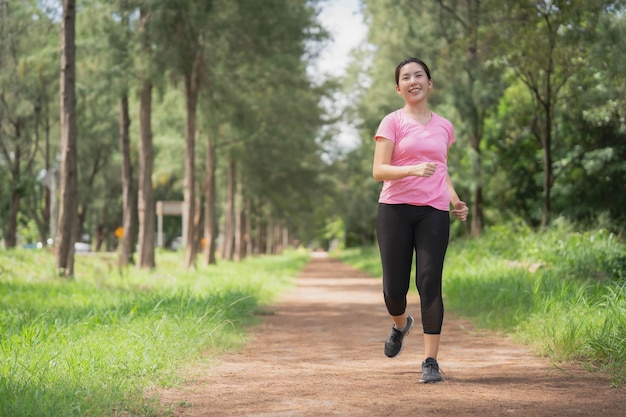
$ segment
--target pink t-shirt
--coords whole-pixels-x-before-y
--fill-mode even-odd
[[[385,138],[390,140],[395,144],[390,164],[396,166],[411,165],[429,161],[436,162],[438,165],[433,175],[429,177],[419,177],[411,176],[395,180],[385,180],[379,197],[379,203],[396,204],[408,204],[422,206],[430,206],[440,210],[449,211],[450,207],[450,194],[446,183],[447,169],[447,151],[455,140],[453,125],[450,121],[432,112],[431,120],[425,126],[406,114],[402,108],[385,116],[381,122],[374,138]]]

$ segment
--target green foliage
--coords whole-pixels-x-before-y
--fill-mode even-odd
[[[148,74],[155,86],[152,119],[155,157],[153,182],[157,199],[182,199],[184,189],[183,172],[186,110],[184,78],[199,51],[203,58],[198,106],[196,162],[203,161],[207,141],[217,145],[217,202],[225,202],[226,162],[233,157],[244,200],[262,201],[267,212],[283,221],[305,243],[339,237],[348,246],[374,242],[375,201],[380,187],[371,177],[374,132],[383,115],[403,105],[394,89],[393,70],[399,59],[415,54],[429,63],[435,80],[432,108],[454,121],[457,141],[450,153],[450,168],[456,187],[473,214],[472,195],[482,190],[486,226],[521,217],[534,226],[540,224],[546,165],[540,140],[546,104],[552,105],[552,213],[589,226],[604,218],[611,232],[620,233],[626,221],[626,146],[625,63],[626,21],[623,1],[582,0],[536,4],[520,1],[417,2],[413,1],[363,0],[361,9],[370,28],[366,44],[359,47],[345,77],[318,84],[307,71],[306,65],[328,38],[316,15],[321,2],[300,0],[114,1],[81,0],[77,9],[77,63],[79,186],[83,232],[108,234],[121,224],[120,161],[118,142],[119,94],[129,93],[133,168],[137,167],[138,114],[136,89]],[[58,168],[58,105],[60,8],[52,3],[29,0],[4,7],[0,16],[0,83],[3,105],[0,120],[0,145],[7,148],[0,156],[0,228],[7,228],[12,189],[21,191],[20,215],[36,222],[41,236],[47,235],[45,196],[31,181],[41,169]],[[338,88],[352,106],[341,118],[357,129],[362,143],[345,155],[332,147],[334,132],[323,125],[331,122],[324,105],[336,101]],[[551,76],[556,95],[533,95],[528,83],[542,87]],[[139,6],[150,12],[149,30],[140,33]],[[18,178],[10,179],[18,144],[21,148]],[[176,236],[177,220],[165,219],[168,233]],[[149,34],[150,57],[138,53]],[[546,32],[546,20],[537,18],[543,13],[557,31]],[[195,174],[198,180],[204,177],[204,166],[198,163]],[[455,223],[454,237],[468,232]],[[15,127],[18,120],[22,123],[18,141]],[[548,60],[551,45],[560,47]],[[344,231],[328,228],[343,223]]]
[[[454,122],[457,139],[449,158],[450,172],[461,197],[469,203],[471,217],[474,211],[472,195],[481,190],[485,227],[521,217],[535,228],[542,223],[547,181],[550,188],[551,216],[565,217],[580,224],[592,225],[600,218],[606,218],[612,232],[620,233],[626,217],[626,174],[623,162],[626,106],[624,54],[615,52],[622,50],[626,37],[624,2],[583,0],[550,3],[481,1],[420,3],[407,1],[368,0],[363,2],[365,16],[370,26],[367,47],[362,47],[345,81],[345,90],[355,97],[353,116],[357,121],[364,151],[345,154],[345,159],[366,159],[365,167],[345,174],[361,176],[356,181],[342,176],[342,184],[360,184],[359,199],[372,198],[370,188],[358,183],[369,177],[373,147],[371,139],[382,116],[403,104],[393,89],[393,67],[406,55],[417,55],[429,62],[435,83],[431,106]],[[362,235],[357,222],[362,218],[361,205],[341,206],[347,235]],[[356,161],[336,162],[356,167]]]
[[[217,202],[224,202],[220,195],[226,186],[225,160],[234,155],[245,199],[265,199],[274,216],[302,234],[314,235],[322,228],[307,219],[306,212],[324,192],[319,173],[326,168],[317,139],[324,111],[318,104],[327,87],[315,86],[307,76],[305,59],[327,35],[316,19],[315,2],[289,0],[139,1],[116,0],[109,2],[83,0],[77,3],[76,33],[78,160],[81,233],[107,236],[121,224],[121,192],[119,140],[120,96],[128,94],[131,120],[131,158],[135,183],[138,177],[137,144],[139,129],[137,89],[147,77],[153,82],[155,94],[152,116],[155,198],[181,199],[183,194],[184,147],[187,116],[185,77],[194,83],[199,79],[197,133],[198,143],[205,144],[207,138],[217,145]],[[0,152],[1,227],[6,228],[10,190],[15,187],[10,181],[11,155],[18,155],[9,139],[16,135],[7,115],[23,115],[22,138],[13,142],[24,145],[34,158],[30,165],[25,162],[27,153],[23,151],[15,186],[45,167],[58,167],[58,117],[54,116],[58,103],[60,7],[30,0],[3,7],[0,19],[0,88],[6,108],[0,114],[0,146],[6,145],[6,152]],[[28,188],[19,210],[26,216],[36,220],[43,236],[48,226],[48,208],[42,195]],[[205,146],[196,146],[196,162],[204,161]],[[194,174],[199,181],[205,174],[204,166],[198,164]],[[139,8],[147,12],[149,20],[141,22]],[[315,224],[315,229],[299,226],[308,223]],[[149,47],[149,54],[142,48],[145,41]],[[197,73],[191,70],[198,61]]]
[[[238,264],[227,263],[196,271],[179,271],[179,254],[159,253],[159,271],[118,270],[114,255],[89,256],[77,258],[77,278],[70,282],[54,279],[54,260],[51,252],[16,250],[9,254],[0,254],[0,396],[0,415],[13,417],[39,415],[60,416],[109,415],[116,414],[155,415],[159,399],[144,396],[147,388],[154,385],[169,386],[181,382],[179,370],[210,358],[218,351],[240,348],[245,338],[243,327],[254,322],[258,309],[290,285],[293,277],[308,259],[306,254],[293,252],[283,256],[250,259]]]
[[[551,228],[537,234],[522,221],[489,228],[481,238],[473,240],[456,240],[449,246],[444,273],[444,293],[446,310],[473,319],[477,326],[507,332],[556,361],[578,362],[590,369],[607,372],[616,386],[626,384],[626,258],[626,245],[615,235],[604,229],[596,229],[578,233],[572,224],[559,218]],[[335,255],[374,276],[381,276],[379,257],[374,247],[339,252]]]
[[[0,9],[0,89],[0,183],[0,196],[1,202],[0,229],[5,229],[10,222],[15,222],[17,218],[7,218],[15,212],[9,209],[9,204],[19,201],[20,209],[25,216],[41,221],[38,217],[40,207],[23,207],[41,201],[41,188],[34,186],[35,178],[40,170],[47,167],[45,163],[39,164],[34,162],[43,155],[43,160],[50,162],[49,157],[56,147],[48,147],[48,138],[55,135],[50,132],[51,116],[58,120],[58,114],[52,116],[59,102],[53,91],[58,90],[59,71],[58,58],[58,44],[54,44],[53,40],[58,37],[58,30],[51,18],[32,1],[5,3]],[[14,230],[0,230],[7,241],[15,241]]]

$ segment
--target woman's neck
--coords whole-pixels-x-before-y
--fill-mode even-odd
[[[413,104],[406,103],[404,107],[404,111],[413,116],[418,117],[426,117],[426,116],[430,117],[431,110],[429,108],[427,102],[422,102]]]
[[[406,104],[404,107],[404,112],[414,119],[424,124],[428,123],[431,119],[432,113],[427,104],[428,103],[420,103],[414,105]]]

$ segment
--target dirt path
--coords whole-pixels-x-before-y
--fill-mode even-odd
[[[381,282],[335,260],[314,257],[300,275],[297,288],[282,298],[273,311],[254,332],[254,338],[243,351],[222,357],[218,364],[197,371],[181,389],[162,392],[162,401],[175,409],[174,416],[253,416],[257,417],[314,416],[481,416],[585,416],[626,417],[626,390],[610,388],[608,380],[570,366],[558,369],[546,360],[536,357],[526,348],[501,337],[474,332],[467,322],[446,317],[439,360],[447,380],[440,384],[418,384],[422,351],[421,326],[417,325],[406,341],[405,349],[398,358],[388,359],[383,354],[383,343],[392,326],[382,302]],[[409,311],[419,318],[417,298],[409,298]]]

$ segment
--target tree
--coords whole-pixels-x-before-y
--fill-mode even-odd
[[[123,266],[133,262],[133,258],[137,229],[136,221],[137,215],[137,199],[136,188],[133,176],[133,165],[131,156],[129,94],[130,79],[135,75],[132,65],[130,44],[134,34],[131,27],[130,16],[135,10],[133,6],[129,0],[119,0],[111,14],[111,18],[107,19],[107,32],[114,73],[118,91],[119,109],[119,151],[121,155],[122,203],[122,226],[123,234],[120,239],[119,264]]]
[[[202,100],[204,131],[210,132],[207,145],[204,187],[205,193],[205,256],[207,264],[214,261],[215,217],[219,210],[215,198],[216,170],[221,160],[224,169],[226,188],[222,250],[227,259],[241,257],[258,249],[261,221],[256,222],[253,201],[264,200],[266,211],[271,207],[285,216],[302,217],[308,208],[298,211],[292,207],[283,211],[284,201],[303,201],[303,206],[314,189],[315,175],[307,167],[320,161],[315,142],[321,120],[319,106],[320,89],[314,88],[306,75],[302,59],[305,54],[305,43],[319,38],[322,34],[318,32],[311,6],[303,1],[298,3],[275,0],[262,3],[249,0],[216,4],[212,18],[212,30],[207,33],[207,43]],[[289,182],[301,180],[297,166],[306,165],[307,169],[301,171],[304,184],[293,194]]]
[[[210,29],[210,17],[213,7],[213,0],[189,0],[183,4],[174,0],[168,0],[154,3],[155,10],[153,18],[154,35],[158,37],[157,42],[163,47],[163,57],[169,64],[169,68],[173,76],[182,78],[185,94],[187,119],[185,129],[185,164],[184,205],[186,224],[184,228],[186,233],[184,266],[188,268],[194,265],[196,250],[196,243],[194,239],[194,226],[196,195],[195,166],[196,148],[196,114],[198,99],[202,84],[204,72],[207,33]]]
[[[555,179],[553,149],[555,120],[559,102],[563,92],[569,81],[580,76],[585,69],[588,53],[587,47],[596,35],[599,16],[611,7],[614,1],[579,0],[575,1],[563,0],[529,2],[525,1],[507,2],[501,9],[509,19],[502,18],[500,22],[509,22],[502,25],[501,35],[498,45],[507,65],[529,90],[535,102],[535,109],[531,131],[538,140],[543,151],[543,178],[544,200],[542,211],[542,225],[547,226],[551,216],[551,193]],[[519,40],[514,48],[509,47],[511,38]]]
[[[594,43],[587,46],[588,52],[584,70],[576,78],[576,82],[569,83],[563,94],[564,98],[559,106],[556,128],[563,140],[554,147],[561,150],[555,160],[555,183],[553,195],[554,199],[553,209],[579,222],[592,222],[620,233],[619,223],[624,224],[626,217],[626,166],[623,162],[626,157],[626,57],[621,53],[626,47],[626,19],[616,6],[615,13],[602,13],[597,24],[598,36]]]
[[[471,160],[473,185],[473,197],[471,203],[471,234],[475,237],[479,236],[483,226],[484,220],[482,153],[482,145],[485,120],[490,109],[494,108],[503,90],[501,69],[489,64],[492,57],[490,45],[491,30],[497,30],[497,26],[490,24],[488,14],[498,6],[494,2],[475,0],[468,0],[457,2],[438,0],[440,28],[448,47],[439,61],[446,71],[447,85],[450,89],[453,103],[466,127],[467,135],[472,152]]]
[[[3,232],[6,247],[14,247],[17,241],[18,215],[25,211],[37,223],[40,241],[46,242],[50,209],[50,197],[49,190],[42,186],[37,187],[37,181],[42,179],[41,174],[36,173],[38,157],[43,151],[46,162],[44,177],[50,179],[50,150],[49,141],[50,113],[52,90],[55,86],[54,78],[58,77],[57,67],[51,67],[52,48],[50,41],[53,26],[48,16],[27,3],[15,3],[1,2],[0,7],[0,66],[3,70],[0,74],[0,170],[6,170],[8,174],[8,194],[6,198],[7,206],[2,208],[2,212],[7,214],[7,227]]]
[[[56,267],[58,271],[66,276],[73,276],[74,270],[74,245],[78,228],[76,220],[78,202],[77,155],[76,100],[75,85],[76,81],[75,62],[75,41],[76,9],[75,0],[63,0],[63,6],[61,56],[61,80],[60,84],[61,108],[61,180],[59,222],[59,230],[57,241]]]
[[[153,86],[152,75],[153,55],[151,51],[152,37],[150,26],[151,16],[147,7],[140,7],[139,27],[141,46],[140,52],[142,61],[139,71],[139,128],[140,132],[139,153],[138,196],[138,255],[137,268],[152,268],[156,267],[155,258],[155,237],[154,228],[156,216],[154,195],[152,182],[153,160],[152,128],[151,124],[152,108],[152,92]]]

